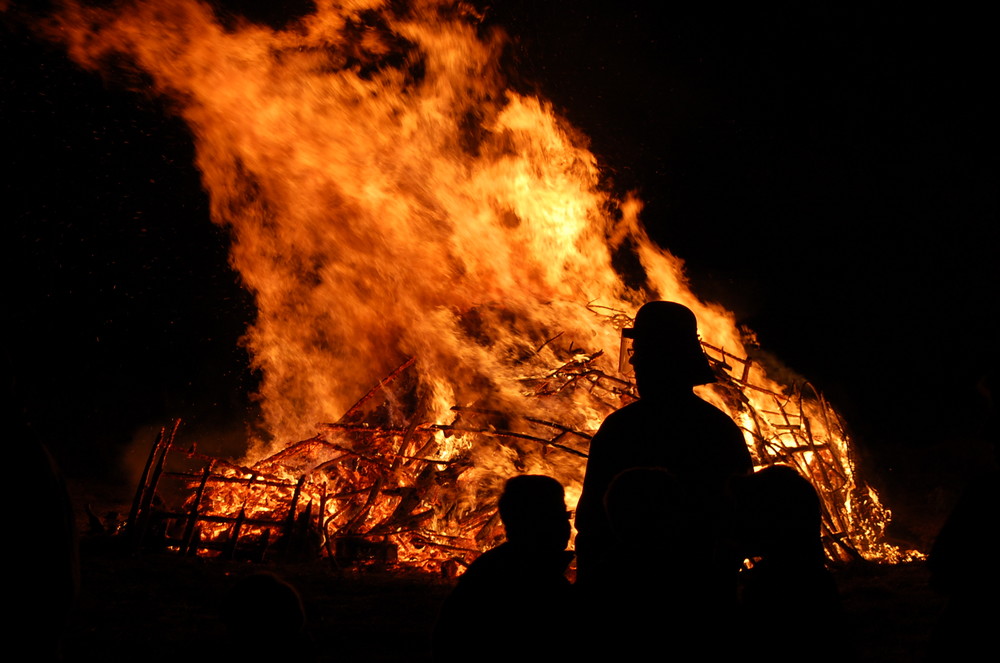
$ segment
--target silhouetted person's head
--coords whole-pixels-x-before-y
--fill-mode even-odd
[[[761,470],[737,482],[736,494],[743,530],[747,556],[796,555],[823,556],[820,534],[821,526],[821,512],[819,498],[812,484],[791,467],[776,465]]]
[[[521,475],[508,480],[499,501],[499,513],[505,528],[508,541],[515,544],[560,551],[565,550],[570,534],[569,515],[566,508],[563,487],[558,481],[550,477],[538,475]]]
[[[633,341],[631,362],[635,370],[636,381],[640,396],[647,397],[663,393],[671,393],[716,381],[699,341],[696,318],[690,309],[676,302],[654,301],[646,304],[640,308],[636,315],[634,326],[623,330],[623,335]]]

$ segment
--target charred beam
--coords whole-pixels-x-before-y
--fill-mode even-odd
[[[182,421],[177,418],[169,434],[160,436],[158,446],[158,457],[154,462],[145,492],[137,511],[136,529],[133,539],[133,546],[140,546],[150,521],[150,509],[167,456],[174,441],[178,429]]]
[[[435,425],[435,428],[444,431],[476,434],[494,437],[515,439],[532,441],[547,446],[557,448],[566,452],[584,458],[588,458],[587,454],[567,446],[561,444],[555,443],[550,440],[526,434],[507,431],[488,430],[468,428],[445,425]]]
[[[341,416],[341,422],[346,421],[358,411],[375,395],[398,377],[408,368],[415,363],[417,357],[410,357],[401,364],[388,375],[380,381],[367,393]]]
[[[196,492],[190,511],[190,518],[187,524],[183,538],[182,555],[189,555],[192,551],[192,545],[197,530],[196,526],[201,503],[209,477],[213,468],[213,464],[209,464],[204,470],[200,484]]]

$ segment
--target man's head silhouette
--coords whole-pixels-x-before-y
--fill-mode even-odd
[[[696,318],[691,310],[677,302],[655,301],[646,304],[637,311],[633,328],[622,329],[623,337],[633,340],[631,363],[635,370],[637,384],[641,396],[649,396],[662,391],[674,391],[712,382],[715,378],[699,341]]]

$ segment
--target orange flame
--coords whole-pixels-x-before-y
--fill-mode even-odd
[[[543,100],[507,89],[498,65],[504,35],[495,31],[482,35],[472,10],[460,3],[414,0],[404,11],[379,0],[317,2],[317,12],[280,31],[242,21],[224,28],[209,7],[194,0],[158,0],[111,11],[70,6],[49,26],[80,65],[100,69],[113,56],[126,55],[186,121],[195,137],[198,167],[211,198],[212,219],[233,232],[232,262],[256,300],[258,316],[245,339],[263,379],[260,389],[266,428],[274,441],[298,440],[314,432],[320,422],[337,422],[363,393],[409,358],[413,357],[420,422],[454,420],[453,406],[488,408],[591,432],[620,400],[596,394],[591,380],[547,398],[530,386],[575,358],[604,373],[612,373],[622,320],[648,298],[681,301],[697,314],[702,337],[721,360],[747,356],[732,313],[698,299],[687,286],[680,260],[651,243],[638,221],[642,204],[633,197],[618,198],[599,186],[598,163],[582,138]],[[824,489],[838,491],[836,511],[863,554],[881,558],[891,553],[880,539],[886,516],[874,492],[855,480],[848,442],[835,415],[821,401],[770,380],[760,366],[729,361],[740,389],[708,388],[702,393],[742,424],[758,464],[768,464],[792,446],[813,445],[796,456],[798,466],[815,479],[828,464],[839,468]],[[578,496],[583,460],[541,448],[480,445],[467,433],[423,427],[421,433],[435,442],[426,456],[446,462],[465,454],[475,462],[453,479],[467,488],[446,498],[472,511],[490,479],[527,471],[556,475],[566,484],[571,505]],[[645,291],[631,290],[612,266],[612,255],[632,249],[646,274]],[[413,427],[413,407],[390,409],[387,425]],[[364,453],[348,435],[328,434],[351,453]],[[260,459],[283,445],[259,442],[253,456]],[[422,503],[444,510],[440,496],[425,496]]]

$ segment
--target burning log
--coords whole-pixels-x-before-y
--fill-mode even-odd
[[[350,408],[346,411],[341,420],[344,421],[350,421],[359,416],[364,405],[370,401],[375,395],[385,389],[415,363],[416,357],[410,357],[401,364],[380,381]]]
[[[211,475],[215,463],[210,463],[205,468],[202,474],[202,478],[200,482],[191,505],[190,516],[183,538],[182,554],[187,555],[191,553],[193,548],[193,544],[197,530],[198,517],[205,488]]]
[[[296,511],[306,477],[302,475],[296,484],[282,531],[282,538],[289,542],[294,537],[296,524],[300,522],[296,515]],[[308,514],[306,514],[306,527],[308,523]],[[311,511],[311,501],[308,510]]]
[[[241,532],[246,519],[245,509],[241,508],[239,513],[232,525],[229,536],[223,549],[223,557],[226,559],[234,559],[236,550]]]
[[[150,510],[155,496],[158,483],[168,454],[171,448],[181,420],[177,419],[168,435],[165,428],[161,428],[149,456],[139,483],[127,523],[127,530],[131,536],[133,547],[139,547],[150,523]]]
[[[490,436],[500,438],[507,438],[533,441],[543,445],[550,446],[578,456],[582,458],[587,458],[587,454],[550,440],[526,434],[509,431],[470,428],[466,427],[459,427],[451,425],[438,425],[434,427],[444,432],[473,434],[479,436]]]

